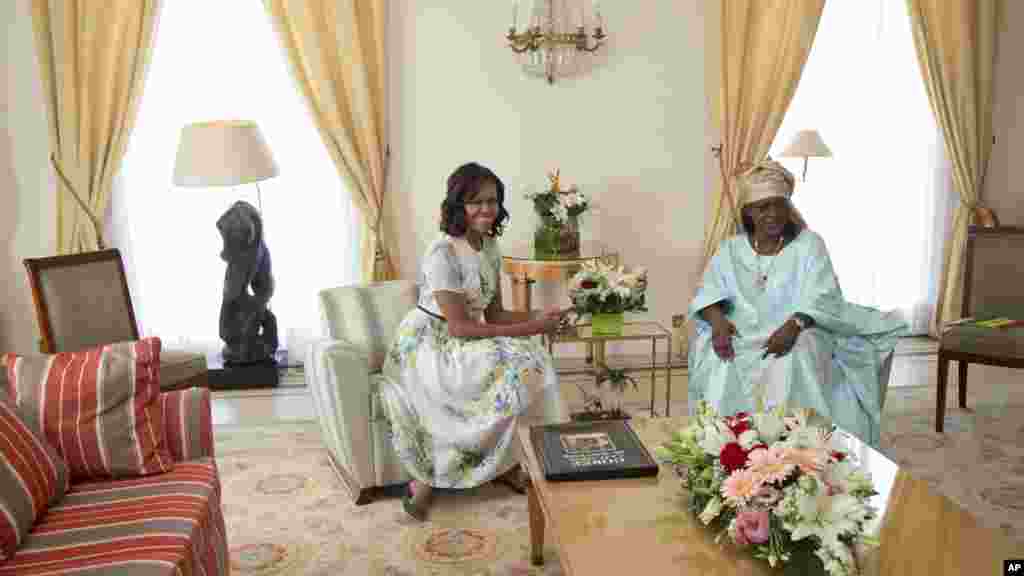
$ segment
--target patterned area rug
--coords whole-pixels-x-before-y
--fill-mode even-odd
[[[985,525],[1002,530],[1013,539],[1024,542],[1024,386],[986,387],[983,382],[970,387],[967,396],[967,410],[958,408],[955,384],[947,394],[947,407],[943,435],[935,432],[935,388],[929,387],[891,388],[887,399],[885,424],[882,435],[882,452],[916,477],[923,480],[973,514]]]
[[[265,576],[292,575],[451,576],[552,576],[561,574],[555,549],[545,550],[545,567],[530,566],[527,500],[503,487],[490,485],[459,493],[437,493],[428,523],[417,524],[406,519],[397,497],[384,497],[365,506],[355,507],[331,468],[315,421],[266,427],[221,427],[215,432],[234,575]],[[978,386],[968,394],[969,412],[953,408],[957,393],[951,389],[945,436],[934,433],[934,390],[921,387],[891,389],[887,402],[883,451],[918,477],[924,479],[981,519],[985,524],[1003,530],[1017,541],[1024,538],[1024,390],[987,390]],[[685,410],[685,398],[673,410],[676,414]]]

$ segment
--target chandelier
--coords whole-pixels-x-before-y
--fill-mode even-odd
[[[521,33],[518,29],[521,2],[513,0],[513,21],[506,37],[513,52],[518,55],[523,69],[528,75],[544,77],[553,85],[555,77],[569,76],[578,71],[581,58],[597,51],[604,43],[607,37],[603,29],[603,21],[598,2],[586,0],[532,0],[528,2],[527,16],[524,29]],[[593,31],[589,37],[586,30],[585,4],[591,4],[591,23]]]

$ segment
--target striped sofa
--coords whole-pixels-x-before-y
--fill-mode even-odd
[[[77,576],[109,575],[156,576],[227,575],[229,571],[225,526],[220,504],[221,488],[214,456],[210,394],[204,387],[161,393],[160,399],[166,440],[175,463],[172,471],[163,474],[118,480],[72,484],[68,493],[36,522],[27,538],[11,559],[0,563],[0,576],[52,576],[70,574]]]

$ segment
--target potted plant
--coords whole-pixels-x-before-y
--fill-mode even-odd
[[[616,267],[598,260],[584,262],[581,269],[570,280],[568,294],[578,319],[589,314],[593,336],[617,336],[622,334],[625,312],[647,311],[645,300],[647,283],[647,271],[643,266],[629,272],[622,266]]]
[[[590,207],[590,200],[574,185],[566,185],[561,181],[560,172],[557,168],[548,174],[549,183],[546,189],[539,192],[527,190],[524,195],[528,200],[532,201],[537,218],[537,224],[534,237],[534,250],[538,258],[547,258],[574,257],[580,255],[580,240],[579,217]]]
[[[621,408],[621,402],[613,406],[606,406],[600,394],[594,394],[587,391],[578,381],[577,385],[583,396],[584,402],[583,411],[570,414],[571,421],[593,421],[630,419],[630,415]],[[627,386],[632,385],[633,389],[638,391],[637,380],[626,373],[626,369],[613,369],[603,365],[597,368],[595,387],[599,389],[607,382],[609,389],[619,394],[620,398],[625,392]]]

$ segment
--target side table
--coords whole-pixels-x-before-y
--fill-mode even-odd
[[[624,322],[622,335],[593,335],[591,324],[581,324],[573,327],[566,331],[556,333],[547,337],[548,351],[553,354],[553,345],[564,343],[585,343],[603,348],[606,341],[651,340],[651,387],[650,410],[652,416],[656,416],[655,401],[656,374],[659,367],[657,360],[657,342],[664,339],[666,346],[666,352],[664,366],[666,382],[665,401],[665,417],[670,416],[672,362],[671,361],[672,333],[656,321],[642,321],[638,322]],[[601,360],[595,359],[593,371],[597,379],[596,368],[605,361],[602,354]]]
[[[532,244],[522,243],[502,246],[504,271],[510,275],[512,284],[513,310],[530,311],[532,307],[532,286],[537,280],[564,281],[576,273],[584,262],[598,260],[614,263],[618,262],[618,254],[600,241],[585,241],[581,243],[579,255],[559,257],[541,257],[536,254]],[[603,342],[595,342],[589,342],[588,347],[588,361],[595,357],[599,363],[603,361]]]

